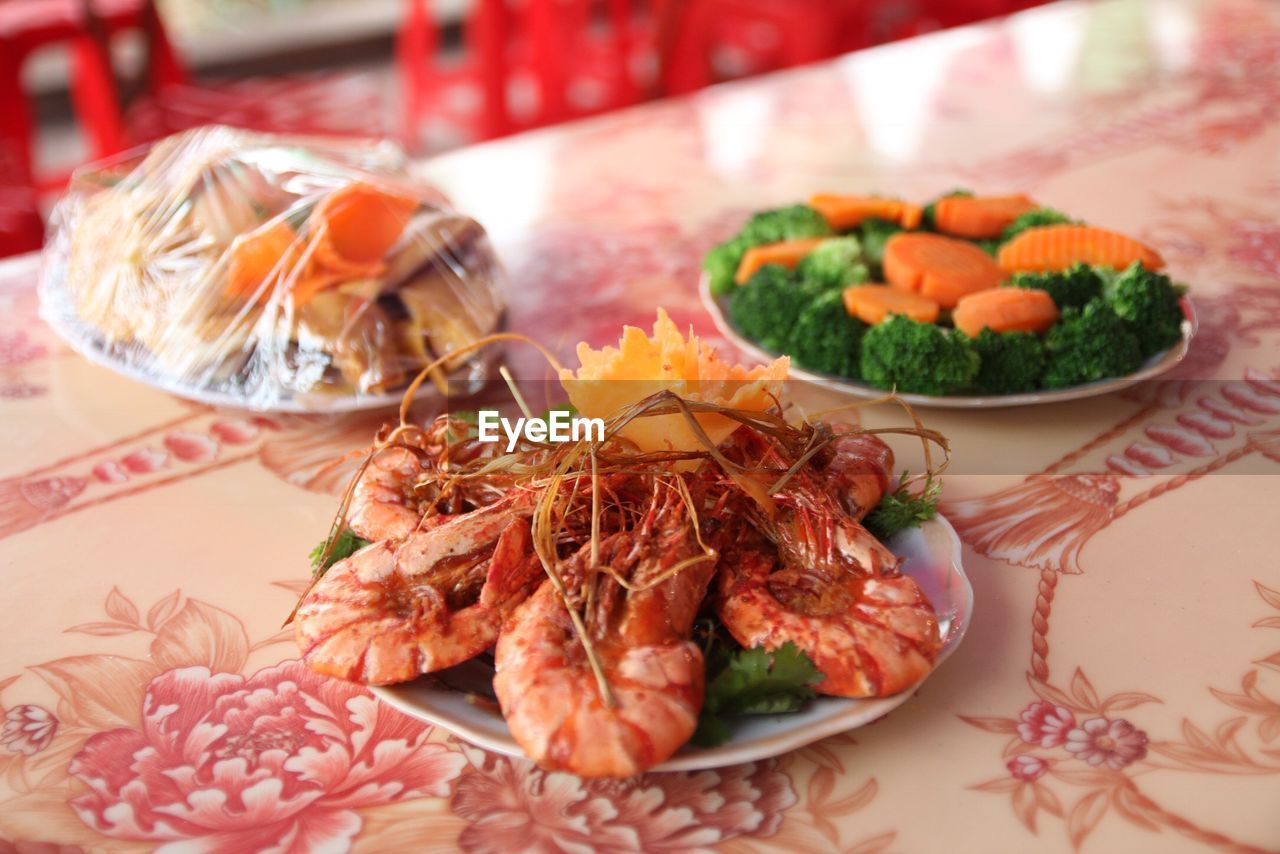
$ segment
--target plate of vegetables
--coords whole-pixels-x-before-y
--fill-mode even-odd
[[[1132,238],[1076,219],[1024,196],[980,196],[955,189],[923,205],[883,197],[817,194],[809,202],[755,213],[732,238],[712,248],[703,259],[702,296],[719,330],[740,349],[758,358],[790,354],[793,378],[869,399],[893,391],[914,405],[967,408],[1047,403],[1104,394],[1162,374],[1185,358],[1197,321],[1185,287],[1164,275],[1160,253]]]

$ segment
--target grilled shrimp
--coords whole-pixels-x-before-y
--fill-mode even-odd
[[[296,637],[305,662],[316,672],[376,686],[400,682],[466,661],[493,645],[505,617],[531,593],[543,573],[532,546],[529,520],[533,504],[532,494],[519,491],[491,506],[438,521],[403,538],[375,542],[332,566],[302,600],[295,617]]]
[[[411,442],[382,448],[374,453],[354,489],[347,523],[357,535],[372,541],[401,538],[419,528],[425,516],[437,514],[457,514],[493,503],[509,491],[508,478],[480,478],[463,481],[451,479],[450,468],[494,452],[497,444],[480,442],[468,437],[469,424],[442,414]]]
[[[744,646],[775,648],[791,640],[807,654],[825,678],[814,687],[821,693],[849,697],[887,696],[911,687],[929,672],[942,644],[935,612],[914,580],[903,574],[872,575],[850,572],[836,578],[785,579],[776,576],[777,558],[766,548],[734,553],[721,561],[716,599],[719,616],[736,640]]]
[[[573,606],[584,605],[586,625],[614,700],[611,706],[603,695],[564,604],[550,580],[513,613],[501,634],[496,647],[494,688],[513,736],[529,756],[545,768],[565,770],[586,777],[627,777],[641,772],[669,758],[694,732],[703,701],[705,674],[701,650],[690,638],[693,622],[714,570],[713,559],[694,563],[646,590],[627,590],[613,577],[593,569],[588,544],[562,565]],[[600,542],[599,561],[637,587],[651,583],[678,563],[701,552],[674,489],[661,484],[644,517],[635,529],[614,534]]]
[[[877,503],[888,481],[891,451],[877,439],[864,435],[840,437],[831,444],[835,456],[813,472],[801,472],[773,496],[774,506],[770,514],[754,506],[747,509],[761,540],[721,559],[715,599],[718,613],[729,632],[744,646],[774,648],[790,640],[800,647],[826,676],[815,690],[842,697],[885,696],[908,688],[929,672],[942,644],[935,612],[914,580],[899,572],[899,559],[856,520]]]

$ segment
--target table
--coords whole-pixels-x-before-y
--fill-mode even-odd
[[[1018,191],[1155,243],[1193,290],[1202,321],[1191,357],[1173,379],[1100,400],[1021,410],[925,414],[956,449],[944,509],[962,535],[978,608],[967,641],[905,706],[873,725],[757,765],[593,783],[483,753],[393,712],[358,688],[309,676],[280,624],[306,575],[305,554],[326,529],[343,476],[328,463],[366,441],[379,418],[256,417],[193,406],[126,381],[72,356],[36,319],[33,258],[0,264],[0,701],[0,839],[115,852],[188,841],[201,850],[589,850],[1099,851],[1280,849],[1280,587],[1275,476],[1280,473],[1280,224],[1280,7],[1255,0],[1153,1],[1050,6],[1001,22],[892,45],[824,64],[457,152],[422,168],[489,228],[512,273],[511,325],[569,352],[574,341],[609,342],[623,322],[650,323],[657,303],[708,336],[714,331],[695,294],[698,256],[749,211],[823,190],[885,190],[920,199],[957,185]]]

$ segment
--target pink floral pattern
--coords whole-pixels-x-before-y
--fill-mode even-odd
[[[58,721],[50,711],[39,705],[25,704],[8,709],[5,714],[3,727],[0,731],[0,744],[10,751],[30,756],[46,748],[52,740],[57,731]]]
[[[458,839],[464,851],[498,854],[516,850],[546,852],[571,851],[699,851],[737,837],[768,837],[776,831],[782,813],[797,802],[790,780],[772,761],[693,773],[650,774],[627,781],[583,780],[570,774],[543,771],[529,762],[496,756],[463,746],[472,768],[459,782],[451,805],[456,814],[471,822]]]
[[[1114,770],[1118,770],[1147,755],[1148,736],[1125,719],[1110,720],[1104,717],[1096,717],[1085,721],[1067,734],[1065,749],[1070,754],[1092,766],[1105,765]]]
[[[1075,727],[1075,718],[1071,711],[1065,707],[1041,700],[1033,703],[1022,712],[1017,729],[1018,734],[1024,742],[1047,748],[1057,747],[1065,743],[1068,733]]]
[[[1026,782],[1032,782],[1045,775],[1048,769],[1048,763],[1040,757],[1024,754],[1012,758],[1006,762],[1006,766],[1015,779]]]
[[[464,760],[441,745],[426,742],[430,729],[384,706],[358,687],[316,676],[298,661],[288,661],[247,677],[195,667],[170,670],[155,678],[146,689],[141,728],[119,728],[93,735],[70,763],[70,772],[88,786],[89,792],[71,803],[82,820],[105,835],[121,839],[174,843],[192,841],[205,851],[273,850],[302,852],[343,849],[361,828],[358,809],[413,797],[446,796]]]
[[[47,354],[47,348],[33,341],[26,332],[18,331],[14,332],[0,332],[0,368],[9,368],[23,365],[41,358]]]

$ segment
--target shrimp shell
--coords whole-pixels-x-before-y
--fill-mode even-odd
[[[453,518],[437,517],[436,523],[403,539],[375,542],[332,566],[304,598],[295,617],[295,634],[306,665],[319,673],[372,685],[394,684],[461,663],[492,646],[507,615],[527,597],[543,574],[533,550],[525,494],[517,492],[509,501]],[[479,582],[479,593],[469,592]]]
[[[872,434],[848,433],[834,439],[828,447],[832,457],[820,470],[818,476],[836,496],[848,514],[856,520],[860,520],[873,510],[888,490],[894,465],[894,453],[883,440]],[[844,424],[831,425],[836,432],[851,429]]]
[[[494,688],[513,737],[531,758],[546,768],[566,770],[585,777],[629,777],[662,762],[687,742],[696,728],[706,684],[702,651],[690,639],[692,624],[714,572],[714,560],[695,562],[670,575],[667,571],[701,551],[675,489],[655,483],[649,508],[637,529],[615,533],[600,543],[598,562],[631,581],[633,590],[593,568],[589,544],[562,566],[575,607],[584,600],[587,626],[615,703],[608,705],[565,605],[550,581],[515,611],[503,629],[496,648]],[[589,600],[584,593],[594,583],[596,596]]]
[[[421,517],[417,510],[409,506],[408,487],[425,469],[417,456],[407,448],[393,446],[380,450],[373,455],[355,487],[348,516],[348,524],[355,533],[367,540],[374,541],[404,538],[418,527]]]
[[[406,445],[392,445],[375,450],[355,486],[347,523],[356,534],[370,541],[403,538],[422,526],[424,514],[457,514],[493,504],[509,494],[514,482],[509,476],[500,474],[464,481],[452,481],[449,476],[451,469],[497,454],[496,443],[482,443],[469,436],[470,426],[467,422],[442,414]]]
[[[721,621],[739,643],[748,648],[763,646],[772,650],[790,640],[806,653],[826,678],[814,687],[821,693],[847,697],[887,696],[910,688],[930,672],[942,645],[936,613],[914,580],[907,575],[847,573],[835,580],[818,581],[828,602],[817,614],[797,604],[789,605],[772,590],[771,579],[777,559],[765,549],[754,549],[725,558],[718,574],[716,604]]]
[[[669,642],[635,647],[601,647],[600,654],[617,706],[606,706],[567,613],[550,581],[545,583],[515,614],[497,642],[494,686],[510,730],[528,756],[545,768],[566,770],[584,777],[629,777],[666,760],[692,736],[702,707],[705,674],[702,652],[694,642],[672,638]]]

